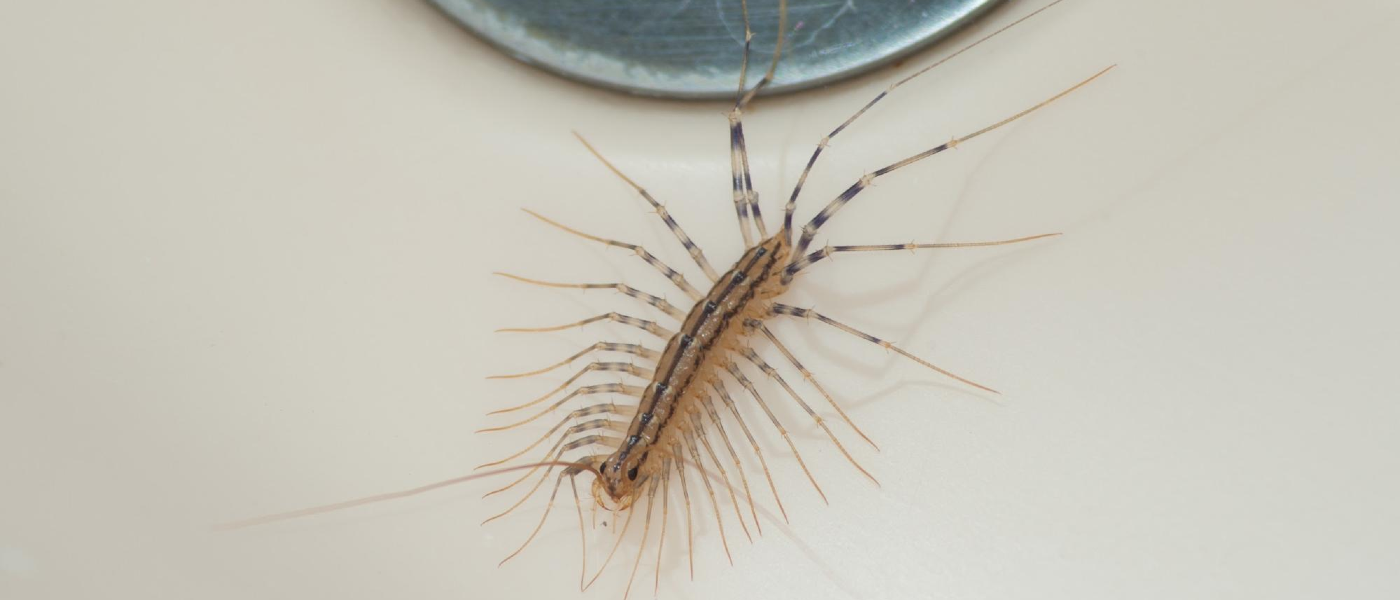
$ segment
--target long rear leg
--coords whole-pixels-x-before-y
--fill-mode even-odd
[[[1112,65],[1073,86],[1035,105],[991,125],[886,166],[862,177],[833,200],[805,226],[793,252],[794,261],[803,256],[820,227],[860,192],[871,185],[875,179],[889,173],[937,154],[1015,121],[1044,107],[1086,85],[1113,68]],[[791,281],[792,275],[785,272],[782,279],[785,283]]]
[[[761,89],[771,82],[780,59],[783,45],[787,19],[786,0],[779,0],[779,24],[774,55],[769,68],[765,75],[751,91],[745,92],[747,71],[750,49],[753,36],[750,26],[747,0],[741,2],[745,34],[739,82],[734,106],[728,115],[730,127],[732,183],[735,208],[738,215],[740,228],[746,247],[752,246],[754,242],[749,229],[750,221],[757,228],[759,239],[766,239],[768,235],[761,213],[757,195],[754,191],[742,122],[743,111]]]
[[[792,225],[797,199],[810,172],[824,149],[828,147],[830,141],[875,105],[899,87],[1011,28],[1033,17],[1064,0],[1054,1],[971,43],[930,65],[895,83],[880,93],[819,141],[794,187],[784,211],[783,231],[787,233],[791,242]]]
[[[970,380],[937,366],[902,349],[889,342],[846,325],[810,309],[804,309],[783,304],[775,303],[772,308],[772,314],[800,317],[806,319],[815,318],[820,321],[855,336],[895,352],[945,376],[985,391],[1000,394],[996,390]]]
[[[922,243],[871,245],[862,245],[826,246],[794,261],[785,270],[785,274],[791,276],[834,254],[842,252],[862,252],[929,249],[944,249],[1008,245],[1061,235],[1060,233],[1047,233],[1005,240],[976,242]]]

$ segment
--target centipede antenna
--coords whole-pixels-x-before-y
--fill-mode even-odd
[[[670,281],[694,300],[698,300],[704,296],[679,272],[658,259],[650,252],[641,246],[591,235],[568,227],[527,209],[522,209],[527,213],[548,224],[572,234],[611,246],[629,250],[657,270]]]
[[[687,235],[662,204],[658,202],[647,191],[624,174],[591,145],[583,136],[574,131],[575,137],[600,161],[610,170],[636,190],[653,208],[656,213],[672,232],[695,262],[712,282],[716,280],[718,276],[704,255],[703,251]]]
[[[805,226],[793,252],[794,260],[804,255],[813,238],[822,225],[863,190],[870,186],[875,179],[896,170],[935,155],[1022,118],[1081,88],[1111,70],[1115,66],[1110,66],[1088,78],[1031,107],[983,128],[881,168],[862,177],[833,200]],[[784,272],[783,279],[785,283],[791,281],[792,275]]]
[[[546,465],[559,466],[592,472],[596,477],[601,475],[590,465],[578,462],[560,461],[547,461],[540,463],[513,466],[480,473],[474,473],[400,491],[373,495],[356,499],[291,511],[273,514],[216,525],[214,529],[220,531],[227,531],[270,524],[278,522],[345,510],[357,507],[410,497],[471,481],[520,470],[533,469]]]
[[[792,233],[792,223],[797,199],[810,172],[824,149],[828,147],[830,141],[876,104],[897,88],[1008,30],[1058,4],[1064,0],[1055,0],[1042,7],[1004,26],[908,76],[878,94],[866,104],[819,141],[795,185],[784,211],[783,231],[787,233],[790,242]]]
[[[943,375],[979,389],[996,394],[1000,392],[939,367],[896,346],[892,343],[863,332],[809,309],[804,309],[783,304],[775,303],[772,308],[774,314],[786,315],[804,318],[815,318],[820,321],[855,336],[897,353]]]
[[[850,252],[894,251],[899,250],[912,251],[922,249],[947,249],[998,246],[1021,243],[1061,235],[1060,233],[1047,233],[1005,240],[976,242],[929,243],[921,244],[917,243],[874,245],[859,245],[827,246],[819,250],[814,251],[794,262],[784,270],[786,274],[793,275],[814,264],[837,253]]]
[[[878,451],[879,447],[854,423],[826,389],[818,383],[815,377],[777,337],[761,321],[753,320],[751,326],[755,327],[765,335],[788,361],[793,367],[797,369],[804,379],[817,390],[848,425],[863,439]]]
[[[725,368],[749,393],[758,403],[771,422],[781,435],[792,451],[797,462],[822,499],[824,503],[829,504],[826,496],[806,465],[790,436],[788,432],[768,406],[753,384],[742,372],[732,360]]]

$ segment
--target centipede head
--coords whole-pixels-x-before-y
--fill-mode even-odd
[[[636,499],[641,485],[648,477],[646,466],[647,452],[637,453],[627,453],[619,452],[610,456],[601,463],[592,489],[595,500],[600,507],[613,511],[627,510]]]

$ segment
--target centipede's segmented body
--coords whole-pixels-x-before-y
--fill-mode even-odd
[[[790,249],[785,239],[775,236],[748,250],[732,269],[722,275],[709,293],[695,304],[683,321],[682,328],[670,339],[660,357],[652,380],[644,389],[635,415],[619,448],[601,463],[594,494],[614,499],[632,498],[630,491],[639,478],[659,475],[659,462],[648,461],[652,445],[675,446],[680,430],[670,426],[677,423],[679,415],[693,415],[696,403],[705,400],[706,391],[730,359],[731,351],[743,345],[749,322],[766,317],[770,309],[769,300],[782,294],[786,287],[780,276]]]
[[[874,446],[792,350],[766,325],[770,319],[789,317],[826,326],[898,354],[940,374],[987,393],[995,390],[954,374],[887,341],[815,311],[778,302],[801,273],[835,254],[977,247],[1019,243],[1059,234],[1041,234],[996,241],[821,246],[809,252],[822,226],[881,177],[938,154],[1034,112],[1103,75],[1107,69],[1015,115],[873,171],[855,181],[798,230],[793,219],[803,185],[829,141],[896,88],[1061,1],[1056,0],[888,87],[819,141],[784,206],[781,227],[769,236],[752,183],[742,117],[758,91],[771,81],[781,56],[786,22],[785,0],[779,0],[780,24],[773,61],[758,85],[745,87],[750,43],[747,0],[742,0],[746,36],[736,101],[728,114],[734,207],[745,247],[742,257],[724,274],[717,273],[700,248],[656,199],[579,136],[587,149],[650,205],[711,285],[703,294],[686,276],[640,245],[590,235],[528,210],[533,217],[573,235],[632,252],[694,302],[688,311],[624,283],[554,283],[501,273],[512,280],[557,288],[612,289],[651,307],[680,324],[674,329],[657,322],[613,311],[560,326],[499,330],[521,332],[552,332],[606,321],[635,327],[665,342],[664,350],[656,351],[644,344],[602,340],[551,366],[498,378],[523,378],[547,373],[593,353],[624,353],[632,361],[593,361],[546,394],[528,402],[488,413],[494,415],[530,409],[554,400],[522,420],[480,431],[506,431],[532,423],[575,401],[601,395],[615,397],[571,410],[534,442],[507,457],[480,466],[492,470],[410,490],[254,520],[249,524],[300,516],[420,493],[450,484],[516,471],[526,473],[486,496],[502,493],[534,478],[534,483],[520,499],[485,522],[501,518],[523,505],[558,472],[537,526],[504,563],[527,548],[547,521],[565,479],[569,480],[586,551],[588,540],[576,478],[584,473],[594,475],[592,490],[597,506],[627,515],[614,520],[622,528],[604,564],[590,580],[584,564],[579,587],[591,586],[623,543],[636,514],[645,512],[641,540],[627,588],[629,592],[645,551],[655,509],[660,504],[660,535],[656,544],[657,582],[675,482],[684,511],[692,578],[694,547],[691,485],[698,481],[711,502],[721,544],[729,556],[721,498],[727,496],[738,524],[751,541],[750,524],[761,535],[759,512],[737,444],[747,442],[783,519],[788,517],[753,430],[770,425],[782,438],[798,467],[824,501],[825,495],[785,427],[750,375],[756,370],[802,410],[859,473],[875,480],[851,455],[824,419],[759,351],[775,351],[857,436]],[[612,373],[647,382],[575,385],[591,373]],[[553,438],[554,444],[536,461],[509,465]]]

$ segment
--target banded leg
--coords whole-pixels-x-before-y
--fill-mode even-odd
[[[761,89],[772,81],[783,47],[787,16],[786,0],[779,0],[779,24],[774,55],[767,73],[751,91],[745,92],[748,62],[753,35],[750,25],[747,0],[741,2],[745,33],[740,76],[734,107],[727,116],[730,126],[732,183],[735,206],[739,219],[741,232],[747,248],[754,244],[749,229],[750,218],[757,228],[759,239],[766,239],[768,235],[761,213],[757,195],[753,189],[751,174],[742,122],[743,111]]]
[[[500,332],[516,332],[533,333],[558,331],[578,327],[601,321],[611,321],[639,328],[663,340],[668,340],[676,334],[654,322],[624,315],[614,312],[592,317],[576,322],[563,325],[538,328],[503,328],[495,331]]]
[[[719,533],[726,556],[732,566],[733,562],[726,536],[719,502],[708,477],[704,473],[700,455],[696,448],[691,435],[687,434],[683,436],[685,448],[690,455],[697,472],[697,476],[701,481],[711,501],[715,516]],[[684,472],[683,461],[678,461],[682,471]]]
[[[725,487],[728,492],[738,520],[749,542],[752,543],[752,537],[743,518],[740,506],[734,488],[730,483],[726,470],[720,461],[711,444],[700,418],[700,412],[697,408],[691,415],[691,422],[694,427],[694,438],[698,439],[705,450],[707,455],[715,466]],[[693,445],[694,439],[690,441]]]
[[[559,386],[542,396],[524,404],[488,412],[488,415],[502,414],[521,410],[540,403],[566,388],[585,375],[592,372],[621,372],[641,379],[650,380],[653,370],[637,366],[631,363],[595,361],[586,366]]]
[[[617,436],[595,435],[589,435],[566,444],[551,460],[558,461],[565,452],[595,444],[612,443],[620,443],[622,438]],[[546,469],[545,473],[526,495],[506,510],[483,521],[482,525],[505,516],[520,506],[534,494],[547,480],[550,473],[556,465],[550,464]],[[484,497],[500,492],[524,480],[523,478],[504,488],[488,493]],[[533,468],[526,474],[533,473]],[[596,457],[586,457],[591,460]]]
[[[604,157],[585,139],[575,132],[575,137],[599,160],[610,170],[632,187],[651,205],[656,213],[665,223],[700,268],[712,282],[716,280],[718,276],[704,255],[703,251],[694,243],[664,207],[642,187],[624,174]]]
[[[858,427],[854,423],[829,393],[817,381],[813,375],[776,337],[761,321],[751,319],[746,323],[749,327],[758,329],[784,356],[793,367],[797,369],[804,379],[818,391],[841,417],[857,434],[878,451],[878,446]]]
[[[701,398],[700,404],[711,422],[719,433],[722,440],[732,460],[735,469],[739,476],[757,531],[762,536],[761,525],[756,512],[756,506],[741,462],[723,426],[719,415],[713,405],[713,398],[706,396]]]
[[[522,373],[488,376],[487,379],[507,379],[522,378],[542,374],[566,365],[592,352],[621,352],[631,354],[650,361],[656,361],[660,356],[660,352],[645,347],[639,344],[631,344],[611,342],[598,342],[563,360],[544,368]]]
[[[806,319],[815,318],[820,321],[855,336],[897,353],[943,375],[979,389],[996,394],[1000,392],[939,367],[896,346],[892,343],[855,329],[810,309],[805,309],[779,303],[775,303],[772,308],[772,314],[800,317]]]
[[[739,370],[738,365],[731,361],[725,368],[750,394],[758,403],[771,422],[781,435],[794,454],[797,461],[802,470],[826,504],[830,503],[803,460],[788,432],[768,406],[749,379]]]
[[[826,424],[824,419],[813,410],[795,391],[775,369],[749,348],[744,351],[743,356],[767,376],[777,382],[793,399],[809,415],[854,467],[878,486],[879,482],[853,458],[844,446]]]
[[[630,418],[636,411],[636,407],[624,406],[620,407],[610,403],[608,404],[598,404],[573,411],[537,440],[525,448],[511,455],[499,460],[480,465],[474,470],[500,465],[520,457],[544,442],[552,436],[565,424],[573,420],[588,416],[600,414],[616,415]],[[567,429],[560,437],[565,438],[590,429],[606,428],[617,422],[610,418],[594,419],[576,424]]]
[[[759,445],[753,435],[720,377],[716,377],[711,382],[711,386],[719,396],[737,422],[746,437],[760,464],[785,523],[789,523],[785,510]],[[719,423],[717,416],[714,422]]]
[[[481,429],[475,433],[484,433],[508,430],[531,422],[558,408],[575,396],[608,393],[617,393],[639,398],[644,388],[617,383],[611,384],[599,384],[579,387],[546,409],[525,420],[508,425]]]
[[[551,225],[570,233],[611,246],[629,250],[657,270],[670,281],[694,300],[699,300],[704,295],[690,284],[686,278],[679,272],[665,264],[644,248],[638,245],[618,241],[591,235],[571,228],[549,219],[527,209],[521,209],[529,214]]]
[[[501,272],[494,272],[493,274],[526,283],[548,287],[576,289],[612,289],[620,293],[639,300],[678,320],[684,320],[685,313],[663,298],[643,292],[625,284],[617,283],[569,284],[542,281],[518,276]]]
[[[913,243],[901,244],[826,246],[792,262],[785,270],[785,276],[792,276],[821,260],[840,252],[859,252],[903,250],[912,251],[920,249],[941,249],[995,246],[1013,244],[1061,235],[1060,233],[1047,233],[1005,240],[976,242],[929,243],[923,244]]]
[[[809,174],[818,158],[833,138],[843,131],[856,120],[897,88],[964,53],[1007,30],[1031,18],[1062,1],[1056,0],[965,46],[932,64],[899,81],[880,93],[819,141],[794,187],[784,212],[783,231],[787,233],[791,242],[792,224],[797,199]]]
[[[1006,125],[1034,112],[1086,85],[1114,68],[1111,66],[1055,95],[1031,107],[976,131],[891,164],[863,176],[833,200],[805,226],[793,253],[794,258],[803,256],[820,227],[860,192],[871,185],[875,179],[901,168],[920,161]],[[785,272],[782,279],[785,283],[791,281],[792,275]]]

